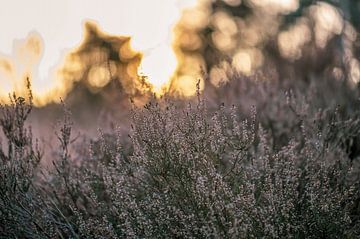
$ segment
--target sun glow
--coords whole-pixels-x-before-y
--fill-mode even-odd
[[[107,0],[102,2],[100,8],[98,0],[83,0],[73,1],[69,0],[53,1],[50,5],[47,0],[40,0],[28,1],[14,0],[6,3],[6,8],[0,8],[0,29],[7,34],[0,37],[0,100],[6,101],[8,93],[14,91],[24,93],[25,81],[28,76],[31,81],[36,105],[43,105],[53,101],[57,101],[71,90],[73,84],[86,77],[88,84],[96,88],[105,86],[109,81],[111,76],[126,81],[122,86],[133,87],[125,92],[134,92],[133,88],[140,87],[138,83],[130,83],[145,75],[149,86],[145,89],[151,89],[160,95],[167,88],[177,66],[177,61],[172,46],[172,30],[181,14],[183,8],[191,6],[196,0],[163,0],[146,1],[142,0]],[[87,21],[94,25],[99,26],[94,40],[84,41],[86,35],[82,36],[82,32],[88,33]],[[118,57],[112,57],[114,51],[118,51]],[[112,65],[110,75],[108,71],[108,63]],[[85,64],[93,64],[90,68]]]
[[[162,94],[167,88],[167,84],[174,73],[177,63],[175,55],[170,46],[165,45],[154,48],[156,49],[150,50],[149,55],[145,55],[142,61],[138,71],[139,75],[147,76],[150,82],[154,87],[154,92],[158,94]]]

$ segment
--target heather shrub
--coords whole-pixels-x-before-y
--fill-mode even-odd
[[[274,150],[271,142],[265,130],[255,125],[255,114],[251,120],[237,121],[234,108],[228,113],[224,106],[209,119],[202,101],[197,107],[178,110],[170,105],[151,104],[146,106],[144,111],[134,113],[134,127],[132,137],[134,151],[129,162],[136,164],[131,167],[133,183],[127,179],[124,186],[129,187],[129,191],[138,188],[129,203],[136,203],[133,210],[143,215],[133,221],[140,224],[146,214],[152,212],[150,228],[147,221],[131,230],[130,234],[140,232],[140,236],[146,228],[152,236],[159,235],[185,237],[248,237],[253,238],[264,237],[269,238],[284,237],[313,238],[323,237],[342,237],[349,229],[350,216],[346,207],[353,189],[351,184],[346,184],[346,178],[352,173],[346,153],[338,146],[337,138],[327,133],[305,134],[300,143],[295,139],[279,150]],[[358,128],[358,122],[345,122],[350,127]],[[138,191],[146,195],[139,198]],[[124,211],[131,207],[126,204]]]
[[[358,158],[356,148],[356,139],[360,132],[360,124],[357,111],[346,110],[337,104],[322,104],[308,93],[281,90],[280,86],[271,90],[279,92],[265,102],[260,94],[257,102],[250,92],[272,92],[261,89],[266,86],[260,82],[252,85],[248,95],[241,95],[240,99],[247,99],[248,105],[235,99],[233,104],[215,104],[198,93],[197,98],[187,104],[179,103],[168,98],[154,99],[142,108],[133,107],[131,114],[132,120],[129,135],[123,135],[116,129],[110,133],[99,130],[99,137],[94,139],[81,137],[74,141],[70,112],[65,110],[63,123],[58,130],[59,148],[53,155],[53,167],[40,178],[39,162],[41,154],[24,127],[25,116],[30,108],[21,98],[15,98],[14,104],[2,108],[3,117],[1,122],[7,145],[12,145],[11,152],[1,151],[1,178],[0,237],[59,238],[355,238],[360,234],[359,207],[360,198]],[[356,106],[356,100],[348,102]]]
[[[12,104],[0,106],[1,114],[0,123],[5,140],[1,142],[0,153],[0,231],[1,238],[49,238],[51,234],[52,228],[45,218],[47,217],[46,208],[36,191],[36,179],[39,174],[39,164],[42,157],[42,152],[37,141],[33,141],[31,128],[26,127],[25,122],[32,108],[32,94],[29,95],[29,104],[23,97],[18,97],[14,94],[10,99]]]
[[[1,111],[0,124],[3,135],[1,139],[0,158],[0,238],[54,238],[64,236],[72,236],[76,235],[67,219],[56,205],[53,199],[48,197],[48,194],[55,189],[47,188],[50,191],[44,191],[44,178],[48,176],[41,166],[40,162],[43,156],[43,151],[39,145],[39,141],[33,139],[31,127],[26,125],[26,120],[32,109],[32,95],[30,91],[28,99],[14,95],[10,97],[11,104],[7,105],[0,105],[0,113]]]
[[[295,138],[279,150],[274,149],[270,134],[261,126],[257,126],[255,108],[250,119],[239,121],[234,106],[229,109],[223,106],[210,117],[202,99],[196,105],[189,104],[186,108],[179,108],[170,102],[151,102],[142,109],[134,109],[132,131],[130,135],[132,147],[130,154],[124,154],[117,135],[102,135],[98,141],[91,144],[88,160],[83,160],[74,171],[81,174],[75,177],[76,190],[81,191],[75,201],[69,200],[64,204],[73,205],[74,221],[83,237],[158,237],[201,237],[274,238],[335,238],[353,235],[356,231],[357,219],[352,210],[359,186],[351,178],[355,174],[345,149],[340,147],[345,135],[339,136],[333,133],[345,128],[358,133],[359,121],[355,120],[341,121],[329,113],[314,119],[308,119],[314,126],[308,129],[305,123],[298,128],[303,138]]]
[[[260,72],[252,76],[246,77],[233,72],[228,73],[229,82],[225,83],[219,88],[212,87],[211,84],[206,84],[204,95],[207,101],[208,107],[210,111],[216,110],[220,104],[224,103],[229,106],[233,105],[237,105],[237,114],[242,119],[251,117],[251,111],[254,105],[258,111],[257,119],[269,133],[275,147],[280,148],[288,143],[298,130],[300,122],[312,124],[308,119],[317,117],[325,112],[331,111],[336,112],[336,117],[343,120],[358,117],[359,97],[360,97],[358,88],[353,86],[348,80],[338,80],[331,78],[318,78],[308,81],[281,79],[268,73],[264,75]],[[204,78],[209,79],[205,74]]]

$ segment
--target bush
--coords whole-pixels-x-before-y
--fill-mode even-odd
[[[142,108],[133,107],[131,132],[127,141],[117,132],[107,134],[100,131],[99,139],[86,139],[72,143],[70,114],[66,110],[64,122],[58,134],[60,149],[54,153],[54,167],[43,175],[39,164],[41,152],[33,141],[29,130],[25,130],[25,120],[31,108],[22,98],[13,97],[13,104],[1,108],[2,113],[1,124],[6,140],[1,152],[0,237],[5,238],[233,238],[353,238],[360,235],[359,208],[360,196],[356,149],[356,138],[360,132],[360,122],[355,111],[343,111],[337,106],[329,105],[322,109],[315,107],[306,94],[296,93],[279,94],[280,86],[277,95],[269,99],[277,113],[266,107],[249,107],[248,111],[222,104],[216,110],[198,95],[198,99],[184,106],[172,100],[167,99],[153,100]],[[256,83],[252,89],[258,91],[263,83]],[[275,126],[269,128],[270,119]]]

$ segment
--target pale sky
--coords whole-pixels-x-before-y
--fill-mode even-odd
[[[45,79],[51,67],[55,66],[58,62],[62,54],[65,50],[74,48],[81,42],[83,31],[83,23],[87,20],[95,20],[102,30],[110,34],[133,36],[132,44],[135,50],[145,51],[164,44],[170,45],[171,39],[171,27],[179,17],[181,8],[194,3],[196,0],[77,0],[0,0],[0,54],[13,57],[13,44],[15,39],[24,39],[32,31],[39,33],[43,40],[44,44],[44,54],[39,67],[40,78]]]

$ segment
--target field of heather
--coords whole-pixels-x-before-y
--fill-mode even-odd
[[[97,137],[75,136],[71,113],[64,102],[61,122],[53,133],[58,138],[51,154],[51,166],[42,164],[43,146],[33,137],[30,126],[26,122],[28,116],[32,114],[31,93],[28,100],[14,96],[11,105],[2,105],[0,121],[3,134],[0,155],[0,238],[357,238],[360,232],[360,145],[359,90],[339,81],[329,80],[320,80],[309,83],[255,80],[235,75],[231,82],[218,89],[210,88],[185,102],[171,97],[154,98],[141,107],[133,105],[129,111],[130,123],[128,134],[124,135],[118,126],[108,133],[100,130]]]

